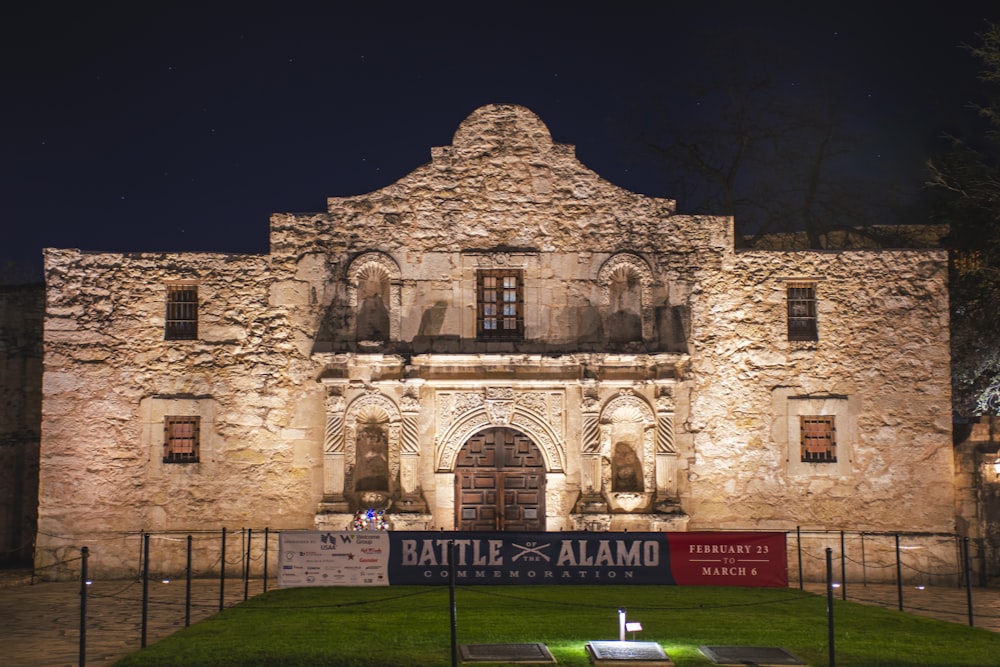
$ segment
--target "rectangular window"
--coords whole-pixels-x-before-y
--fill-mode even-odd
[[[787,286],[788,330],[788,341],[818,341],[815,285],[811,283],[792,283]]]
[[[491,269],[477,272],[477,338],[522,339],[524,334],[523,303],[523,282],[521,270]]]
[[[197,338],[198,330],[198,290],[196,285],[167,285],[167,293],[165,327],[165,340],[192,340]]]
[[[800,416],[801,448],[801,461],[808,463],[833,463],[837,461],[836,453],[835,416]]]
[[[164,421],[164,463],[195,463],[199,461],[200,422],[200,416],[165,416]]]

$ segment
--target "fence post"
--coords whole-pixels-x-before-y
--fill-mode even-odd
[[[219,610],[222,611],[224,607],[225,572],[226,560],[226,528],[223,527],[221,537],[221,549],[220,572],[219,605]]]
[[[248,528],[246,535],[246,550],[244,574],[244,601],[248,600],[248,594],[250,574],[251,553],[252,533],[252,528]]]
[[[80,624],[79,647],[78,663],[80,667],[85,667],[86,653],[86,626],[87,604],[87,575],[89,552],[89,548],[85,546],[81,548],[81,567],[80,602]]]
[[[967,596],[968,616],[968,622],[970,627],[974,627],[973,606],[971,583],[971,574],[970,543],[969,537],[965,536],[963,541],[964,549],[965,573],[965,579]]]
[[[796,526],[797,546],[798,564],[799,586],[801,591],[803,588],[803,565],[802,556],[801,533],[801,526]]]
[[[898,603],[898,610],[903,612],[903,599],[902,584],[901,563],[899,537],[898,532],[895,536],[896,572]]]
[[[451,663],[452,667],[458,667],[457,624],[455,555],[455,541],[451,539],[448,543],[448,563],[449,567],[450,619],[451,647]]]
[[[263,592],[267,592],[268,581],[267,583],[268,575],[268,558],[269,536],[269,528],[265,526],[264,539],[263,571]]]
[[[865,545],[864,534],[863,530],[860,534],[861,546],[862,559],[863,577],[863,586],[867,588],[867,567]]]
[[[145,534],[144,529],[140,531],[139,537],[140,537],[138,548],[139,552],[138,554],[139,560],[137,571],[137,578],[141,580],[141,574],[143,570],[143,538]]]
[[[186,583],[185,606],[185,627],[190,627],[191,599],[192,567],[192,537],[189,533],[187,536],[186,573]]]
[[[841,564],[841,583],[842,599],[846,601],[846,559],[845,536],[845,530],[840,530]]]
[[[826,575],[827,597],[828,644],[828,661],[829,667],[835,667],[835,653],[834,618],[833,603],[834,599],[833,594],[833,583],[832,548],[826,547]]]
[[[148,605],[149,561],[149,545],[150,537],[148,533],[143,536],[143,559],[144,565],[142,573],[142,586],[143,590],[142,599],[141,624],[141,648],[145,648],[147,641],[148,609]]]

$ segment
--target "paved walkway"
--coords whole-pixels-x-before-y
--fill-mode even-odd
[[[8,573],[0,577],[0,665],[7,667],[77,667],[80,663],[80,582],[54,582],[30,583],[30,573],[15,579]],[[88,587],[85,665],[108,665],[141,648],[142,584],[137,581],[95,581]],[[150,581],[146,641],[148,646],[185,626],[185,581]],[[218,613],[220,601],[219,579],[192,581],[191,624]],[[243,601],[244,585],[240,579],[227,579],[224,588],[224,606],[228,607]],[[250,580],[249,597],[263,592],[263,581]],[[277,586],[272,580],[269,589]]]
[[[78,582],[31,582],[30,572],[0,571],[0,665],[7,667],[75,667],[79,665],[80,599]],[[109,665],[141,647],[142,585],[135,581],[96,581],[88,588],[86,665]],[[149,586],[147,646],[185,627],[185,581],[166,583],[150,581]],[[909,586],[903,589],[904,611],[964,624],[968,623],[967,597],[964,588],[928,587],[922,590]],[[1000,633],[1000,589],[973,589],[974,625]],[[192,581],[191,623],[195,623],[216,613],[219,608],[219,583],[217,579]],[[847,588],[847,600],[897,609],[899,591],[892,585],[854,585]],[[223,606],[231,606],[244,600],[243,581],[232,579],[225,582]],[[257,578],[249,583],[249,595],[254,596],[263,591],[263,582]],[[806,590],[825,595],[823,584],[806,584]],[[269,582],[268,589],[275,588],[274,582]],[[839,600],[843,591],[834,593]]]
[[[921,589],[911,585],[904,585],[902,591],[903,611],[914,614],[967,625],[969,621],[968,595],[965,588],[937,586],[928,586]],[[1000,633],[1000,588],[972,588],[973,626]],[[846,588],[846,597],[848,601],[879,606],[894,610],[899,610],[899,589],[894,585],[872,584],[849,584]],[[805,590],[826,596],[826,585],[819,583],[805,583]],[[837,600],[843,599],[845,591],[837,588],[833,593]]]

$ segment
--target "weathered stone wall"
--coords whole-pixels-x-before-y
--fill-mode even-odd
[[[42,357],[41,339],[45,298],[44,285],[0,286],[0,565],[21,565],[30,562],[36,524],[41,401]]]
[[[309,527],[312,523],[322,420],[321,398],[305,354],[294,345],[285,313],[270,303],[271,272],[265,257],[206,254],[162,255],[87,254],[74,250],[46,250],[48,301],[44,335],[45,359],[38,568],[69,557],[84,535],[99,542],[125,532],[253,526]],[[203,425],[201,461],[195,464],[173,465],[162,463],[163,414],[184,414],[191,401],[209,402],[212,419]],[[200,303],[199,340],[163,340],[167,280],[197,279]],[[115,558],[132,559],[133,555],[102,553],[96,562],[111,567]]]
[[[942,251],[865,251],[837,253],[807,252],[747,252],[734,255],[721,272],[705,272],[692,313],[692,335],[700,351],[692,357],[693,390],[691,428],[695,433],[691,473],[692,527],[792,527],[797,524],[807,528],[949,532],[955,529],[955,504],[951,434],[946,274],[946,257]],[[809,464],[808,470],[796,469],[797,434],[789,434],[776,415],[791,396],[842,397],[848,424],[838,424],[838,454],[849,456],[849,465]],[[805,278],[816,281],[819,341],[788,342],[786,332],[786,282]]]

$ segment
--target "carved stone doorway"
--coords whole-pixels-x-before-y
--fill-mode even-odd
[[[459,453],[456,462],[456,529],[466,531],[545,531],[545,465],[540,450],[527,436],[511,428],[492,428],[476,434],[469,439]]]

